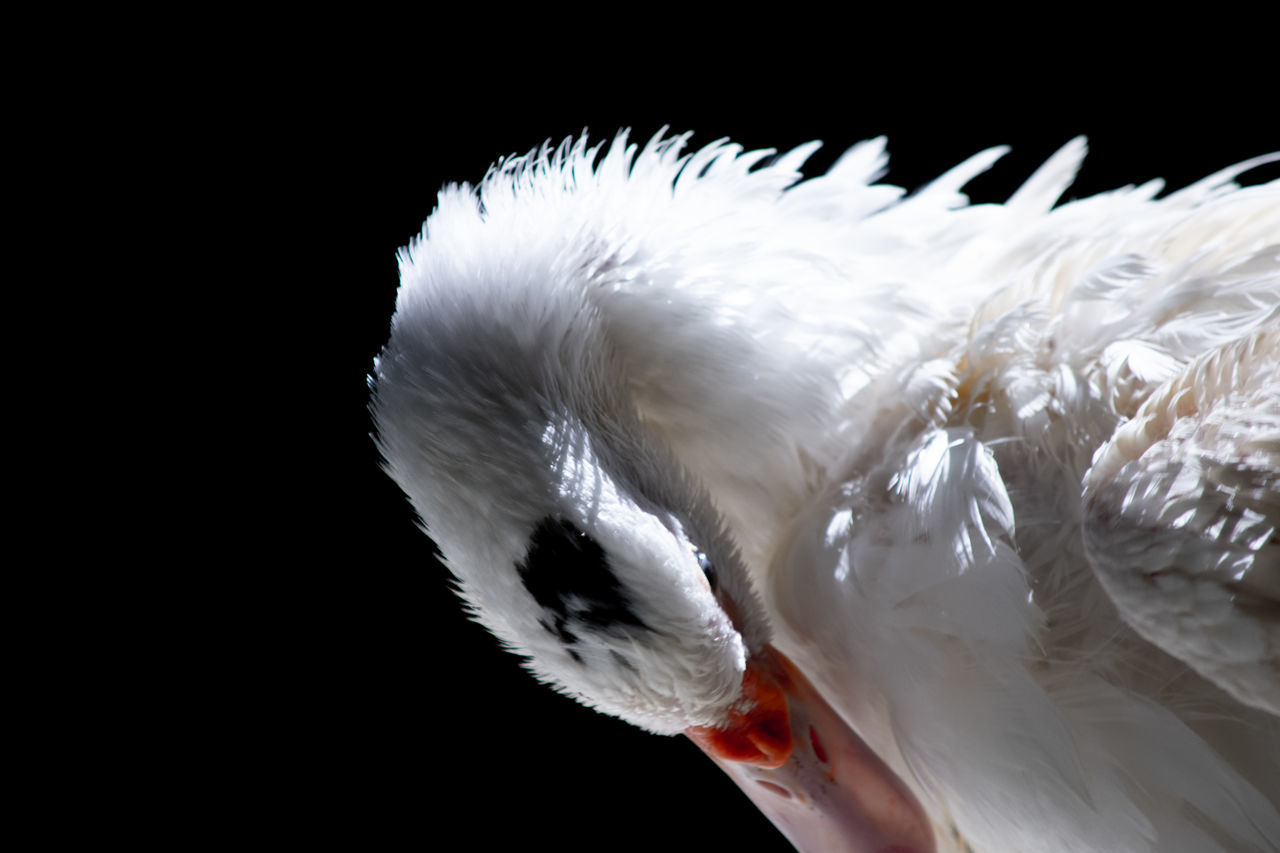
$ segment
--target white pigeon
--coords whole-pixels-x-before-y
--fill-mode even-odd
[[[798,171],[817,143],[777,156],[720,141],[686,154],[687,136],[657,136],[639,149],[622,134],[606,148],[580,139],[499,163],[477,187],[446,187],[420,238],[401,254],[401,283],[390,339],[375,366],[373,409],[385,464],[438,545],[473,614],[553,688],[652,732],[689,734],[803,851],[1278,851],[1280,840],[1280,181],[1240,189],[1234,178],[1272,156],[1236,166],[1162,198],[1160,181],[1055,206],[1086,155],[1083,139],[1069,142],[1002,205],[970,205],[960,189],[1004,153],[985,150],[913,194],[879,183],[887,162],[882,138],[854,146],[824,175],[803,181]]]

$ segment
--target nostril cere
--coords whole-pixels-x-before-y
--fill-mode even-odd
[[[824,747],[820,740],[816,730],[811,726],[809,730],[810,737],[814,752],[819,761],[825,764],[829,763],[828,756]]]
[[[772,782],[761,780],[756,780],[758,784],[776,794],[785,798],[790,799],[792,796],[791,792],[785,788]]]

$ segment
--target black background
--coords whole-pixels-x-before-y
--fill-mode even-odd
[[[664,127],[695,131],[694,146],[726,136],[748,147],[788,148],[815,138],[826,143],[807,171],[815,175],[852,143],[888,134],[891,182],[912,189],[987,146],[1010,143],[1014,151],[969,188],[977,201],[999,201],[1067,139],[1087,133],[1092,151],[1071,197],[1164,176],[1175,188],[1235,162],[1280,147],[1272,91],[1160,56],[1119,69],[1108,58],[1113,46],[1089,41],[1047,56],[984,51],[981,63],[962,48],[928,49],[902,39],[811,69],[803,50],[780,54],[754,47],[702,67],[686,61],[697,45],[660,43],[641,54],[599,42],[495,64],[476,35],[459,55],[445,52],[443,33],[414,46],[390,24],[385,49],[397,61],[356,60],[339,51],[276,76],[260,95],[273,127],[288,128],[285,145],[267,145],[283,229],[266,237],[272,251],[288,259],[269,297],[293,308],[259,381],[297,402],[261,462],[297,467],[297,479],[269,496],[292,521],[271,535],[272,568],[259,603],[236,609],[250,626],[255,656],[234,699],[218,698],[233,741],[248,740],[240,791],[224,793],[227,813],[267,817],[282,835],[364,848],[617,850],[790,849],[731,783],[682,738],[658,738],[584,709],[534,682],[480,627],[466,620],[407,503],[383,474],[369,434],[366,377],[386,335],[397,288],[396,250],[417,233],[443,183],[479,179],[494,159],[587,130],[598,139],[629,126],[636,142]],[[306,373],[305,387],[291,388],[289,377]]]

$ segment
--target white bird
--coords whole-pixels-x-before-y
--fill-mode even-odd
[[[887,164],[883,139],[855,145],[825,175],[802,181],[798,171],[817,143],[777,156],[720,141],[686,154],[687,134],[631,146],[623,133],[606,148],[579,139],[499,163],[478,187],[446,187],[420,238],[401,254],[401,283],[390,339],[375,365],[373,409],[386,466],[437,543],[472,613],[550,686],[654,733],[688,733],[803,851],[1277,851],[1280,842],[1280,181],[1240,189],[1234,178],[1271,157],[1240,164],[1162,198],[1158,181],[1056,206],[1086,154],[1083,139],[1068,143],[1002,205],[970,205],[960,189],[1004,153],[982,151],[912,195],[878,182]]]

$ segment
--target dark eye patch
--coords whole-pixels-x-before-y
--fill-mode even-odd
[[[625,590],[612,571],[605,551],[596,541],[567,520],[547,517],[536,526],[530,538],[530,545],[523,561],[515,565],[522,583],[550,618],[540,623],[568,647],[580,641],[578,634],[584,631],[615,634],[650,629],[632,610]],[[581,658],[570,648],[570,653],[577,661]]]

